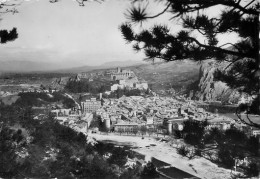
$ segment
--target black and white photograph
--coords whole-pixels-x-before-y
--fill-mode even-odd
[[[0,178],[5,179],[162,179],[260,179],[260,15],[260,1],[256,0],[0,0]]]

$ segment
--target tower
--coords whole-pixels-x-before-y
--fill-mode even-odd
[[[168,134],[172,134],[172,122],[168,121],[167,122],[167,130]]]
[[[120,67],[117,67],[117,73],[120,73],[121,71]]]
[[[106,130],[110,130],[110,118],[106,118],[104,122],[105,122],[105,126]]]

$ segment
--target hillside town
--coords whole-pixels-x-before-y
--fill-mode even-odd
[[[212,113],[207,111],[201,107],[194,101],[182,96],[162,97],[158,95],[150,90],[150,95],[142,96],[123,96],[117,99],[115,98],[103,98],[101,92],[98,98],[90,98],[80,102],[72,109],[58,109],[52,110],[58,120],[63,124],[68,125],[82,132],[87,133],[93,130],[93,127],[91,130],[91,122],[98,120],[103,123],[106,130],[112,132],[125,132],[134,131],[134,129],[139,129],[143,126],[147,127],[147,131],[151,130],[155,132],[171,134],[175,131],[183,129],[183,122],[190,119],[200,121],[207,120],[208,123],[207,130],[217,127],[221,130],[227,130],[232,126],[244,131],[249,135],[260,135],[260,131],[258,129],[250,127],[236,120],[217,113]],[[137,79],[136,75],[131,70],[122,70],[119,67],[113,70],[106,71],[105,74],[109,76],[110,80],[119,82],[111,86],[111,91],[104,92],[109,94],[109,93],[118,89],[130,88],[131,89],[148,89],[148,84],[145,82],[140,83]],[[83,73],[79,75],[79,80],[82,78],[88,78],[88,76],[96,77],[92,74]],[[102,129],[96,128],[94,129],[100,131]],[[100,127],[103,125],[95,126],[96,127]],[[245,101],[244,98],[241,100]]]
[[[18,100],[21,94],[35,95],[39,94],[39,98],[43,94],[47,97],[44,97],[51,102],[41,106],[33,107],[33,110],[38,110],[33,119],[39,121],[43,120],[46,115],[46,111],[50,111],[54,120],[63,126],[68,127],[78,133],[81,133],[88,137],[88,141],[108,141],[113,140],[123,143],[128,141],[133,146],[137,145],[136,151],[142,154],[151,155],[152,151],[143,150],[150,145],[162,151],[162,155],[153,154],[155,158],[169,163],[164,165],[172,165],[185,171],[183,175],[214,178],[214,172],[204,173],[203,167],[200,163],[196,163],[197,169],[201,172],[198,175],[189,165],[190,162],[179,158],[178,149],[181,145],[187,145],[181,140],[175,137],[177,134],[185,129],[185,124],[189,121],[207,122],[205,129],[207,134],[216,128],[223,133],[234,128],[244,133],[250,138],[251,136],[259,138],[260,129],[247,125],[236,118],[230,117],[217,112],[209,112],[206,105],[201,101],[191,100],[189,96],[178,94],[173,91],[165,90],[169,95],[160,95],[150,89],[148,83],[138,77],[132,70],[117,68],[99,72],[81,73],[73,77],[69,78],[65,84],[71,81],[82,82],[80,81],[94,82],[102,80],[111,85],[102,93],[98,93],[94,95],[90,93],[81,93],[77,95],[68,91],[63,91],[59,89],[54,89],[38,85],[23,86],[23,90],[13,92],[11,91],[1,91],[1,96],[13,101]],[[183,164],[180,166],[173,165],[175,160],[168,160],[165,153],[166,149],[176,153],[175,159],[182,160]],[[134,95],[108,96],[119,91],[124,92],[125,89],[130,90],[141,90],[141,95]],[[222,178],[228,178],[229,171],[216,168],[210,162],[207,170],[221,170]],[[52,103],[53,99],[58,96],[64,96],[59,99],[69,99],[69,104],[75,103],[70,107],[59,102]],[[239,160],[235,167],[244,166],[249,166],[249,159],[246,157]],[[239,103],[241,104],[249,102],[243,95]],[[165,144],[154,140],[159,136],[159,141],[168,141]],[[144,166],[151,159],[141,162]],[[158,172],[163,169],[158,166]],[[177,147],[177,152],[173,149]],[[161,175],[166,175],[162,171]],[[177,170],[174,167],[172,171]],[[139,160],[133,163],[140,162]],[[41,101],[43,99],[37,98]]]
[[[145,129],[145,133],[152,131],[153,133],[168,134],[170,135],[182,130],[184,126],[184,122],[188,120],[204,121],[208,121],[207,129],[209,130],[216,127],[223,131],[234,127],[245,132],[249,136],[256,136],[260,135],[260,130],[254,127],[249,126],[234,118],[207,111],[200,102],[191,100],[189,96],[177,95],[171,92],[169,96],[161,96],[149,89],[147,82],[141,79],[132,71],[128,69],[123,69],[117,66],[117,68],[94,72],[82,73],[77,74],[76,77],[71,77],[66,81],[80,81],[85,80],[95,82],[103,79],[111,84],[104,93],[99,93],[97,97],[87,97],[82,101],[65,92],[65,96],[75,101],[75,107],[68,109],[53,106],[51,111],[56,119],[62,124],[70,127],[86,134],[90,132],[104,131],[114,132],[119,134],[128,132],[141,133],[141,128]],[[0,91],[1,98],[11,98],[8,100],[16,100],[19,98],[14,94],[25,93],[45,93],[51,96],[60,90],[51,88],[47,89],[41,85],[22,85],[24,89],[17,91]],[[145,91],[149,93],[139,96],[124,96],[117,98],[106,96],[120,89],[125,89],[132,90],[136,89]],[[249,103],[251,98],[245,98],[243,94],[239,103]],[[99,125],[91,125],[95,123]]]
[[[66,109],[60,108],[52,109],[51,112],[56,120],[62,125],[67,126],[76,131],[84,134],[87,136],[96,138],[101,141],[113,139],[117,141],[123,140],[127,136],[131,137],[127,140],[138,142],[140,138],[130,138],[136,136],[142,136],[142,141],[147,142],[145,138],[149,138],[151,136],[156,136],[160,135],[164,139],[174,137],[178,132],[182,132],[185,127],[185,122],[189,121],[208,122],[205,128],[207,133],[217,128],[217,129],[223,133],[228,130],[235,129],[242,131],[249,137],[253,136],[259,139],[260,129],[246,125],[236,118],[229,117],[222,114],[209,112],[200,103],[182,95],[161,96],[150,90],[147,84],[147,88],[141,87],[141,89],[149,91],[149,94],[145,93],[140,96],[126,96],[124,95],[118,98],[111,98],[103,97],[103,95],[108,94],[114,91],[114,83],[111,87],[111,91],[107,91],[104,93],[99,93],[97,97],[90,97],[84,98],[80,101],[70,94],[66,94],[69,98],[73,99],[76,104],[73,108]],[[126,88],[131,89],[139,88],[130,82],[133,78],[138,79],[132,71],[127,70],[120,70],[117,68],[106,73],[111,81],[119,82],[117,88],[118,89],[122,89]],[[247,157],[240,160],[238,166],[247,166],[250,164]],[[196,172],[185,170],[196,177]],[[125,85],[120,84],[120,81],[125,81],[129,83]],[[121,137],[123,134],[124,138],[116,138],[116,136]],[[91,76],[95,81],[95,74]],[[160,146],[160,144],[156,142],[154,145]],[[114,74],[119,74],[119,76],[113,77]],[[246,100],[242,98],[241,103]],[[77,80],[80,80],[85,77],[81,77]],[[89,74],[85,74],[86,79]],[[182,168],[185,168],[187,164],[185,164]],[[160,159],[166,160],[164,157]],[[120,73],[123,71],[124,75]],[[225,178],[226,174],[222,176]]]
[[[74,0],[70,1],[52,0],[47,1],[11,0],[0,0],[0,172],[0,178],[11,178],[95,179],[260,179],[260,109],[259,26],[260,2],[256,0],[162,0],[135,0],[129,1],[107,0]]]
[[[222,130],[228,129],[233,126],[245,131],[250,135],[259,135],[259,130],[246,126],[246,125],[228,117],[222,116],[205,111],[203,108],[198,108],[193,101],[181,102],[173,98],[167,97],[146,97],[135,96],[127,97],[125,96],[118,99],[105,99],[97,100],[94,98],[81,103],[82,109],[62,109],[52,110],[53,113],[56,113],[57,120],[61,121],[63,124],[75,127],[82,128],[80,131],[85,133],[88,132],[90,125],[93,119],[93,114],[100,117],[99,119],[104,123],[108,131],[122,132],[133,131],[133,128],[139,128],[144,125],[148,128],[155,128],[155,126],[160,126],[163,128],[158,128],[159,132],[163,133],[162,129],[167,129],[167,133],[170,134],[175,130],[181,130],[183,127],[183,122],[186,120],[191,119],[200,121],[207,120],[209,124],[208,129],[216,127]]]

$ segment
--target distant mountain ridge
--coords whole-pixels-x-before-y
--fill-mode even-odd
[[[25,72],[42,71],[54,70],[55,68],[53,64],[52,63],[42,62],[23,61],[18,61],[19,60],[15,61],[0,61],[0,72],[20,72],[24,73]]]
[[[46,62],[28,61],[17,61],[1,61],[0,59],[0,73],[3,72],[16,72],[20,73],[39,72],[56,72],[61,73],[59,72],[66,73],[76,73],[85,72],[97,69],[104,69],[116,67],[124,67],[136,65],[140,64],[144,64],[144,62],[140,60],[141,61],[134,61],[130,60],[126,61],[115,61],[107,62],[101,65],[94,66],[90,66],[86,65],[77,67],[68,68],[64,68],[64,69],[59,67],[59,64]]]
[[[127,67],[132,66],[145,64],[145,62],[143,61],[134,61],[130,60],[128,61],[115,61],[107,62],[101,65],[95,66],[83,66],[72,68],[65,69],[59,70],[57,71],[60,72],[65,72],[74,73],[87,72],[92,70],[105,69],[120,67]]]

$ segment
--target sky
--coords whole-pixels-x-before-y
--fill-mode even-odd
[[[47,0],[27,0],[17,7],[18,13],[14,14],[10,13],[2,14],[0,24],[0,29],[7,29],[11,30],[14,26],[17,28],[19,37],[15,41],[4,44],[0,44],[0,60],[5,60],[12,61],[21,60],[43,62],[51,63],[59,68],[75,67],[85,65],[98,65],[112,61],[129,61],[127,60],[141,61],[144,57],[143,53],[135,53],[130,45],[125,42],[119,30],[119,25],[127,20],[124,14],[131,4],[128,0],[107,0],[101,3],[95,2],[86,2],[84,7],[79,6],[77,2],[73,0],[61,0],[56,3],[51,3]],[[149,4],[153,10],[160,11],[164,7],[157,4]],[[158,22],[169,22],[170,17],[166,15],[159,18]],[[142,27],[139,25],[135,28],[139,29],[150,26],[154,21],[149,21],[148,23],[144,23]],[[176,22],[173,28],[176,31],[180,30],[180,26]]]

